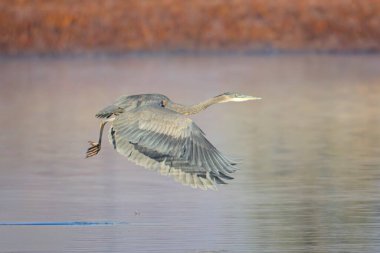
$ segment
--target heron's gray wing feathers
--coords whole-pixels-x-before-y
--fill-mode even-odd
[[[205,189],[210,188],[215,189],[215,183],[224,183],[223,179],[233,179],[229,174],[236,170],[233,163],[223,156],[205,137],[202,131],[191,119],[187,118],[182,115],[158,106],[144,106],[121,114],[116,117],[110,130],[109,138],[115,149],[120,153],[126,156],[132,161],[139,165],[159,171],[161,174],[173,176],[178,181],[184,184]]]

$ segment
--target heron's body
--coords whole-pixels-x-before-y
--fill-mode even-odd
[[[259,98],[232,93],[225,93],[193,106],[186,106],[175,103],[165,96],[158,94],[147,94],[127,96],[122,96],[113,104],[104,108],[95,115],[102,120],[98,144],[90,141],[91,145],[87,152],[87,157],[96,155],[100,151],[103,128],[107,122],[111,122],[108,138],[115,150],[135,163],[144,167],[158,171],[160,174],[173,176],[177,181],[195,188],[208,189],[216,189],[215,184],[224,184],[225,180],[232,179],[231,175],[236,169],[235,164],[218,151],[205,137],[202,131],[187,115],[193,114],[205,109],[212,104],[233,101],[245,101]]]

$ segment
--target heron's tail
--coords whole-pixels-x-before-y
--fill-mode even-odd
[[[95,116],[98,118],[108,118],[112,116],[113,115],[117,115],[125,111],[124,110],[124,109],[115,105],[111,105],[109,106],[108,106],[99,111]]]

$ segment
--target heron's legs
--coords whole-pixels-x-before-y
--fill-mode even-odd
[[[87,151],[86,154],[86,158],[94,156],[100,151],[101,147],[102,136],[105,124],[108,122],[106,121],[102,121],[100,126],[100,130],[99,139],[98,143],[91,141],[89,141],[90,146]]]

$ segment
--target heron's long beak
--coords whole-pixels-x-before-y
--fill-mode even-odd
[[[239,95],[241,96],[232,99],[232,101],[239,102],[253,100],[258,100],[263,99],[259,97],[255,97],[247,95]]]

